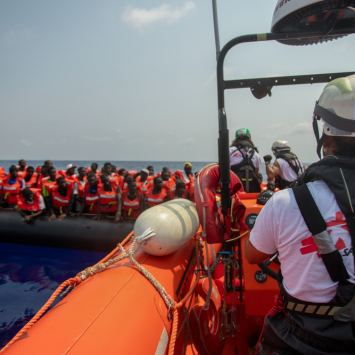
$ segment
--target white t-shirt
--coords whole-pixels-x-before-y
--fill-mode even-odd
[[[243,158],[241,153],[242,152],[244,156],[246,154],[244,149],[241,149],[241,152],[235,147],[231,147],[229,150],[230,158],[230,165],[236,165],[242,162]],[[256,150],[251,160],[255,167],[255,168],[259,168],[261,166],[262,162],[260,157]],[[251,148],[250,148],[247,154],[250,157],[253,151]]]
[[[280,172],[279,174],[283,180],[285,180],[291,182],[298,180],[298,177],[294,170],[291,167],[287,161],[281,158],[279,158],[275,160],[277,160],[280,166]],[[301,161],[299,161],[291,160],[291,162],[298,165],[299,167],[299,174],[303,173],[304,171],[303,165]]]
[[[318,254],[318,250],[300,212],[292,189],[287,189],[276,193],[267,203],[258,216],[254,227],[251,233],[250,241],[256,249],[264,253],[272,255],[278,251],[283,277],[283,284],[290,295],[307,302],[320,303],[328,303],[336,294],[337,283],[332,281],[321,258]],[[327,224],[327,229],[335,246],[339,250],[350,277],[350,282],[355,283],[353,252],[351,245],[351,239],[345,219],[336,201],[333,193],[323,181],[315,181],[307,185],[321,213]]]

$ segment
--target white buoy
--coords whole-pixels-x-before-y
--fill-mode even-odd
[[[181,246],[195,235],[199,227],[200,223],[196,207],[191,201],[184,199],[175,199],[157,206],[152,207],[142,213],[135,222],[134,231],[134,236],[140,236],[150,228],[156,234],[143,243],[142,249],[147,253],[151,255],[158,256],[168,255],[178,250]]]

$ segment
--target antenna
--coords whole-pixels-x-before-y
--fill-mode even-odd
[[[216,59],[217,61],[220,53],[220,48],[219,33],[218,22],[217,5],[216,0],[212,0],[213,13],[214,27],[215,36],[216,48]]]

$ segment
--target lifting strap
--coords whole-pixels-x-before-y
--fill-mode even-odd
[[[349,284],[348,280],[350,277],[343,262],[341,254],[335,247],[327,231],[327,225],[318,208],[306,184],[301,185],[293,188],[293,190],[298,206],[306,224],[311,233],[312,233],[313,239],[318,249],[320,255],[333,282],[339,282],[340,285]]]

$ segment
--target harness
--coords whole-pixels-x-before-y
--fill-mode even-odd
[[[241,141],[236,144],[235,148],[239,151],[243,160],[238,164],[232,165],[231,169],[239,178],[242,182],[244,188],[246,192],[261,192],[260,184],[255,173],[255,166],[252,161],[253,157],[258,148],[252,146],[252,144],[247,141]],[[231,156],[236,152],[234,151],[229,155]],[[250,156],[248,153],[251,151]]]
[[[327,225],[318,208],[306,184],[302,184],[292,189],[301,213],[308,228],[312,234],[316,246],[330,277],[333,282],[338,282],[337,292],[335,298],[329,303],[309,303],[298,300],[288,295],[280,281],[279,283],[281,291],[286,301],[286,309],[289,311],[329,318],[334,318],[334,320],[345,322],[355,321],[355,285],[347,281],[350,277],[345,266],[341,255],[334,245],[327,230]],[[353,247],[355,244],[355,226],[354,215],[350,218],[346,218],[350,233]]]
[[[279,154],[277,155],[277,159],[282,159],[286,161],[289,165],[291,169],[295,172],[298,178],[303,173],[303,169],[302,165],[296,155],[295,155],[288,153],[282,153],[284,154]],[[282,189],[291,188],[295,186],[297,182],[297,178],[296,180],[291,182],[283,179],[279,174],[275,179],[275,183],[278,188]]]

